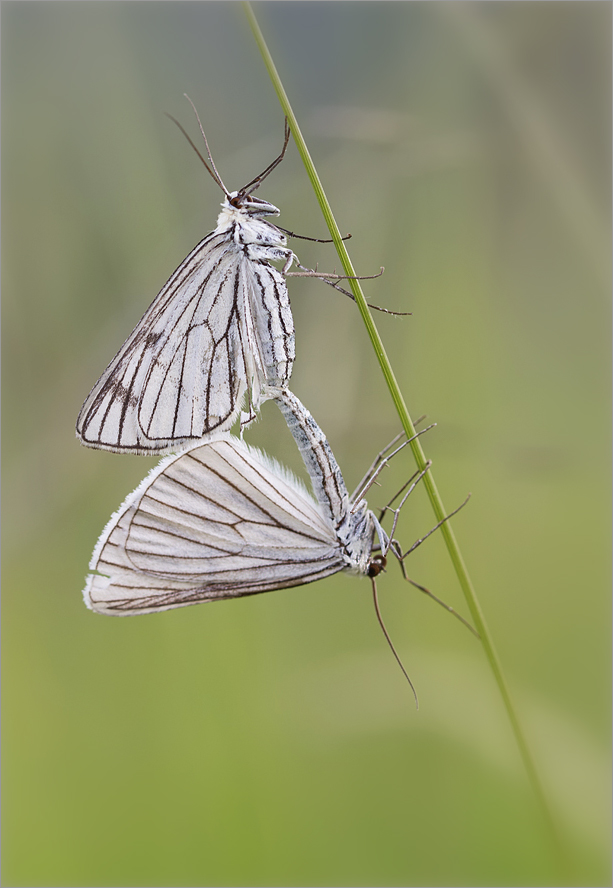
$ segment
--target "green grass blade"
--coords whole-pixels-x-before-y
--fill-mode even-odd
[[[415,429],[407,407],[364,296],[354,268],[289,100],[250,3],[244,1],[243,6],[254,36],[282,108],[288,120],[293,137],[316,195],[336,248],[345,273],[352,278],[348,282],[351,288],[404,430],[408,437],[415,436]],[[565,849],[554,817],[510,693],[494,643],[458,545],[450,521],[445,521],[440,529],[466,601],[502,698],[530,781],[557,850],[558,862],[568,878],[568,866]],[[429,469],[423,479],[437,522],[443,520],[448,513],[444,506],[432,473]],[[419,438],[415,438],[410,444],[418,468],[423,471],[427,461]]]

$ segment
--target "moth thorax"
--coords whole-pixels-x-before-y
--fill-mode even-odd
[[[222,209],[217,220],[217,231],[228,229],[237,222],[244,221],[246,215],[243,209],[233,207],[227,201],[222,204]]]

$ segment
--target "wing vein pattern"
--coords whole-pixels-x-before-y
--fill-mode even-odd
[[[231,427],[247,400],[252,419],[261,403],[276,388],[288,385],[295,355],[294,327],[284,275],[269,262],[283,259],[285,269],[295,258],[282,232],[261,216],[278,214],[280,210],[263,200],[233,192],[223,203],[216,230],[202,240],[175,271],[95,385],[82,407],[77,422],[77,435],[84,445],[105,449],[146,455],[167,453]]]
[[[364,502],[350,503],[341,473],[324,434],[297,398],[286,390],[275,397],[303,454],[316,497],[283,467],[227,432],[218,433],[205,443],[199,443],[163,460],[128,498],[107,525],[95,549],[84,594],[87,605],[100,613],[119,615],[153,612],[205,601],[244,596],[308,583],[344,570],[360,575],[368,575],[376,521]]]

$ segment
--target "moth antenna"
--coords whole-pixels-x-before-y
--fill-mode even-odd
[[[379,605],[377,589],[375,578],[371,577],[373,592],[373,597],[374,605],[378,621],[389,646],[414,695],[416,709],[419,709],[418,697],[414,686],[395,648],[383,621]]]
[[[167,112],[164,112],[167,117],[172,120],[183,134],[213,179],[219,186],[228,198],[229,194],[219,176],[214,173],[191,138],[190,136],[182,125],[174,116]]]
[[[208,143],[198,112],[193,102],[189,96],[184,93],[184,95],[191,105],[196,117],[206,147],[207,153],[212,169],[214,172],[214,177],[226,195],[229,196],[229,193],[224,184],[216,168]]]
[[[284,143],[280,154],[267,168],[248,184],[241,189],[241,194],[246,195],[253,193],[267,177],[278,165],[283,159],[287,149],[291,133],[288,121],[286,116],[285,121],[285,126]]]

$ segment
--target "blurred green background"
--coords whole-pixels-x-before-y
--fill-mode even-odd
[[[282,141],[283,117],[238,3],[2,3],[4,522],[4,884],[13,886],[406,885],[550,885],[561,879],[480,645],[455,620],[403,582],[394,564],[379,584],[383,612],[421,698],[419,712],[376,624],[368,582],[342,575],[301,589],[119,621],[87,612],[80,598],[90,554],[104,523],[155,461],[86,450],[74,440],[74,421],[86,394],[172,270],[215,223],[221,194],[164,111],[176,116],[198,138],[186,91],[199,109],[219,169],[229,188],[238,188],[271,162]],[[454,525],[576,869],[564,878],[574,885],[609,885],[610,583],[610,3],[284,3],[254,6],[341,227],[354,235],[348,247],[361,274],[386,268],[384,278],[364,284],[369,300],[412,313],[412,318],[375,317],[410,409],[439,424],[423,441],[448,510],[474,494]],[[352,303],[318,282],[289,282],[298,337],[292,388],[323,425],[351,488],[399,425],[358,314]],[[325,226],[294,146],[260,193],[283,209],[280,224],[304,234],[325,237]],[[436,536],[410,557],[410,574],[463,612],[466,608],[442,543]],[[298,455],[273,404],[246,437],[298,470]],[[406,547],[435,523],[424,492],[418,491],[404,510],[398,534]],[[412,471],[411,456],[402,454],[369,499],[379,507]],[[332,246],[293,242],[303,264],[339,267]]]

